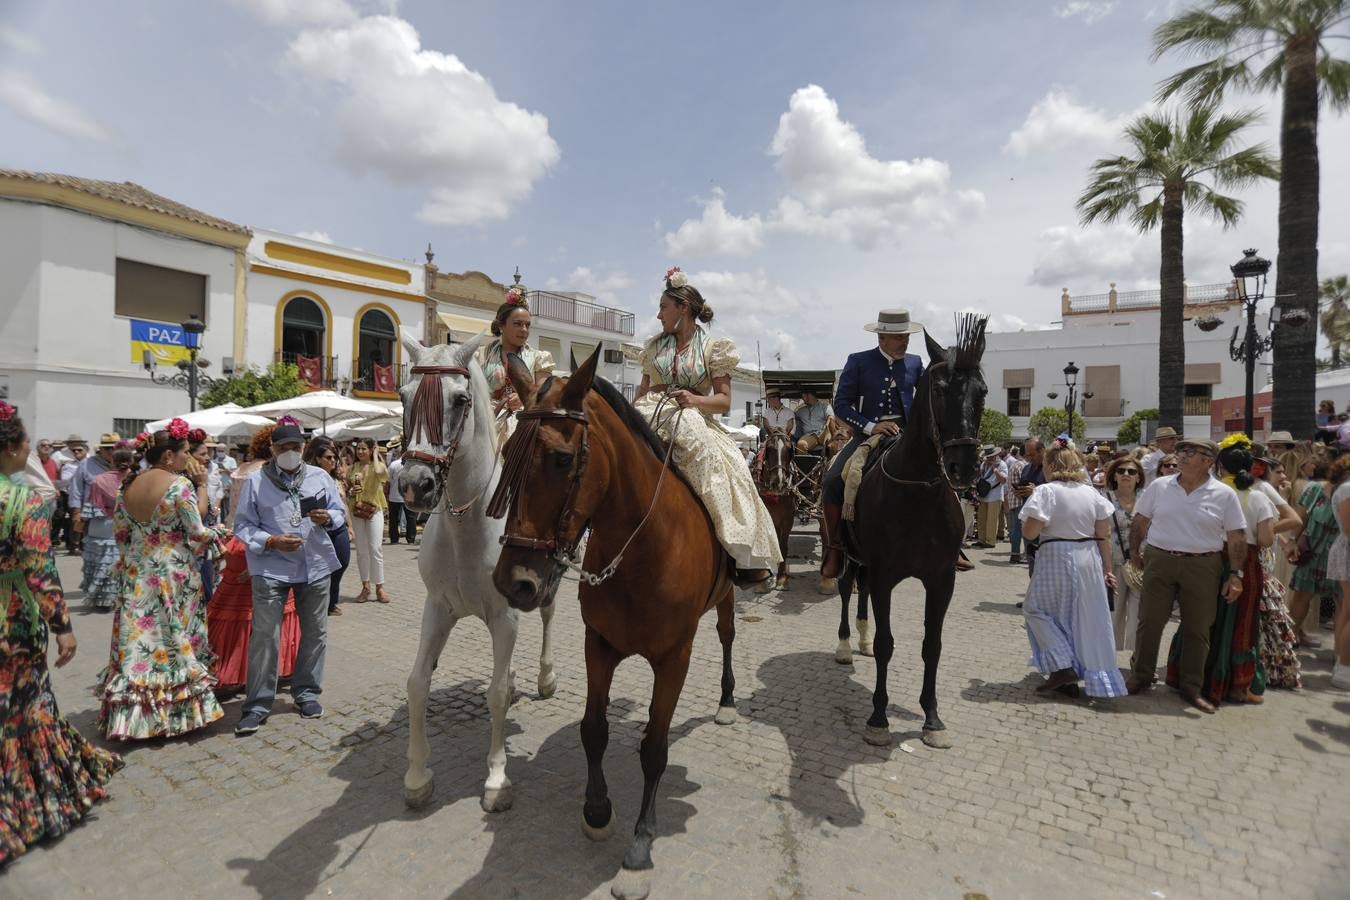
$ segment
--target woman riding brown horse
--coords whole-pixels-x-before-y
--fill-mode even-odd
[[[793,462],[795,450],[791,437],[782,429],[768,428],[766,432],[762,459],[756,473],[756,486],[773,522],[782,558],[774,584],[767,580],[755,588],[758,593],[766,593],[772,589],[785,590],[790,585],[787,560],[788,544],[798,508],[798,492],[794,483],[795,469]]]
[[[607,709],[613,672],[621,660],[636,654],[648,660],[655,674],[649,717],[640,751],[645,786],[634,837],[612,890],[616,897],[646,897],[655,827],[654,798],[667,762],[668,729],[687,674],[694,637],[701,617],[715,606],[723,653],[722,690],[716,722],[726,725],[736,720],[731,654],[734,637],[734,599],[728,556],[714,532],[711,519],[641,415],[606,380],[594,378],[598,351],[570,379],[550,378],[536,389],[530,371],[512,355],[508,373],[524,404],[518,429],[507,446],[500,483],[488,513],[509,515],[493,582],[517,610],[533,610],[569,564],[587,526],[591,526],[578,595],[585,629],[587,700],[581,731],[589,772],[583,816],[586,833],[595,840],[607,838],[614,822],[602,765],[608,738]]]

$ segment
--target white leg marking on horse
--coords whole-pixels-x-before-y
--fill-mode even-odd
[[[856,619],[855,624],[858,635],[859,646],[858,651],[860,655],[867,657],[873,657],[873,648],[872,629],[870,620],[860,619]]]
[[[434,792],[434,777],[427,765],[430,749],[426,731],[426,710],[433,670],[456,620],[445,605],[428,598],[424,610],[418,654],[407,684],[410,729],[408,751],[409,766],[405,775],[404,792],[406,805],[414,809],[423,807],[429,802]]]
[[[612,836],[614,829],[615,817],[612,812],[609,821],[603,826],[599,828],[592,827],[586,821],[584,815],[581,820],[583,832],[588,839],[594,842],[603,842],[608,840]]]
[[[853,661],[853,652],[850,642],[846,639],[841,639],[837,647],[835,655],[835,661],[840,664],[851,664]]]
[[[639,870],[621,869],[611,885],[611,895],[618,900],[644,900],[650,895],[652,869]]]
[[[738,712],[735,706],[722,706],[718,708],[714,720],[717,725],[727,725],[734,724],[738,719]]]
[[[512,800],[509,781],[506,775],[506,754],[504,746],[504,733],[505,719],[512,695],[513,679],[510,664],[518,630],[518,616],[513,610],[498,611],[487,623],[492,637],[494,666],[492,680],[486,694],[491,717],[491,733],[490,748],[487,760],[489,771],[482,803],[483,809],[488,812],[502,811],[510,807]]]

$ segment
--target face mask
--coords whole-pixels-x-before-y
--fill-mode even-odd
[[[292,472],[296,471],[302,464],[302,455],[300,451],[295,450],[280,453],[276,457],[277,464],[283,471]]]

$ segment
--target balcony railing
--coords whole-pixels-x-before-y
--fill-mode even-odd
[[[635,335],[635,314],[548,291],[531,291],[529,295],[530,308],[533,314],[544,318],[629,336]]]
[[[1209,416],[1211,411],[1211,398],[1207,396],[1186,396],[1183,402],[1183,414],[1187,416]]]
[[[337,361],[336,357],[317,356],[308,358],[318,359],[320,368],[319,385],[311,385],[317,389],[333,389],[336,385],[336,375]],[[294,352],[277,350],[274,359],[276,363],[287,363],[295,365],[299,365],[299,357],[303,355]]]
[[[1066,290],[1062,295],[1062,311],[1067,314],[1089,313],[1157,308],[1161,306],[1161,290],[1147,290],[1120,292],[1113,290],[1105,293],[1077,296],[1070,296]],[[1186,286],[1184,303],[1191,305],[1237,300],[1236,288],[1232,282]]]
[[[373,363],[369,360],[354,362],[351,367],[351,386],[354,391],[359,391],[392,395],[396,393],[399,387],[407,381],[409,367],[407,363],[395,367],[393,374],[394,380],[393,391],[382,391],[376,386],[373,371]]]

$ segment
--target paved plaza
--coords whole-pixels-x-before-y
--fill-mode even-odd
[[[809,560],[794,558],[792,590],[739,599],[735,653],[739,723],[714,724],[721,659],[712,615],[706,617],[673,728],[670,764],[659,793],[654,897],[849,897],[1036,898],[1346,897],[1350,878],[1344,838],[1350,833],[1350,695],[1329,688],[1329,654],[1304,655],[1307,687],[1302,693],[1271,692],[1264,707],[1224,708],[1212,717],[1185,708],[1171,691],[1097,704],[1035,694],[1018,602],[1027,576],[1001,553],[976,553],[976,571],[960,576],[946,629],[939,695],[955,748],[931,750],[918,740],[922,592],[908,582],[895,595],[897,649],[890,676],[894,746],[876,749],[862,740],[874,674],[870,658],[843,667],[833,660],[839,600],[816,595]],[[586,689],[575,580],[564,580],[555,621],[559,691],[548,701],[535,696],[540,619],[525,617],[515,659],[519,694],[506,727],[514,808],[491,816],[479,809],[489,729],[483,690],[491,668],[487,630],[474,619],[456,627],[433,682],[430,720],[435,797],[423,812],[405,810],[401,790],[408,730],[404,682],[413,661],[422,603],[414,546],[385,547],[393,605],[350,605],[331,624],[322,721],[302,721],[282,696],[269,723],[252,739],[233,737],[239,698],[226,702],[226,718],[185,739],[122,746],[128,764],[85,826],[31,851],[0,877],[0,895],[18,898],[137,897],[149,892],[217,898],[377,897],[574,898],[607,896],[636,816],[642,779],[636,752],[652,680],[644,662],[630,659],[616,673],[606,769],[619,826],[609,843],[590,843],[579,828],[585,768],[578,729]],[[93,735],[96,706],[90,689],[106,657],[111,617],[87,611],[71,591],[80,654],[54,677],[61,708],[86,735]],[[61,556],[63,581],[78,585],[78,560]]]

